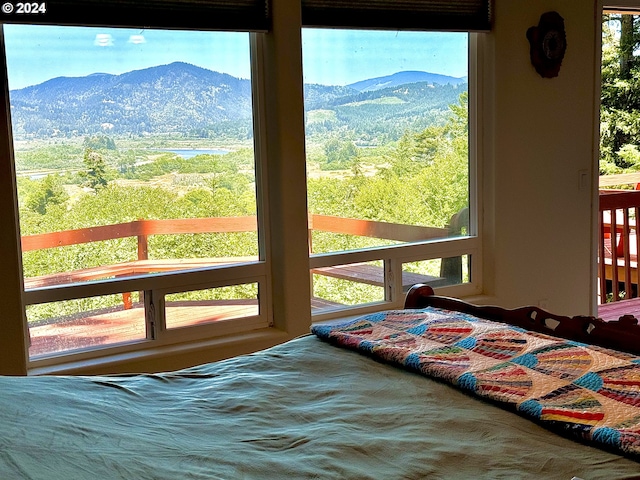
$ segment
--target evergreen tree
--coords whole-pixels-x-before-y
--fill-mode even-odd
[[[99,189],[107,185],[106,172],[106,165],[104,159],[100,153],[95,151],[90,148],[86,148],[84,154],[84,163],[86,170],[83,174],[85,178],[85,184],[89,187],[95,190]]]
[[[88,136],[84,138],[83,146],[86,148],[90,148],[94,150],[106,149],[109,150],[116,150],[116,146],[115,141],[111,138],[107,136],[103,135],[96,135],[90,137]]]
[[[638,170],[640,166],[640,153],[638,149],[640,145],[640,63],[635,53],[640,47],[640,16],[624,14],[603,15],[601,115],[600,158],[600,170],[602,174],[619,173],[625,170]]]

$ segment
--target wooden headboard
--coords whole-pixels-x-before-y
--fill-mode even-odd
[[[630,315],[621,316],[617,321],[605,322],[601,319],[590,316],[576,316],[572,317],[553,314],[534,306],[527,306],[514,309],[507,309],[496,306],[477,306],[455,298],[437,296],[430,286],[420,284],[412,286],[406,295],[405,308],[421,308],[429,306],[468,313],[475,316],[520,327],[529,330],[548,334],[580,342],[605,347],[640,355],[640,327],[636,318]]]

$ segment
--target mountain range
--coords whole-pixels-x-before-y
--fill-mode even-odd
[[[123,135],[192,134],[207,135],[223,133],[238,137],[251,135],[251,81],[181,62],[117,74],[96,73],[83,77],[60,77],[10,92],[12,123],[16,138],[31,138],[96,134]],[[304,85],[305,105],[309,122],[313,128],[329,129],[346,125],[351,129],[367,131],[366,125],[385,125],[397,128],[408,118],[419,119],[428,123],[448,108],[466,88],[466,79],[423,72],[400,72],[393,75],[365,80],[345,86],[332,86],[309,84]]]
[[[373,91],[388,88],[397,87],[401,85],[424,82],[434,85],[437,84],[444,85],[448,84],[457,85],[467,83],[467,79],[419,71],[403,71],[391,75],[364,80],[349,85],[347,86],[361,92],[366,91]]]

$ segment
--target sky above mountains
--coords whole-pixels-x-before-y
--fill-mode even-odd
[[[13,25],[7,24],[4,28],[10,89],[17,89],[41,83],[49,79],[62,76],[77,77],[99,72],[114,74],[180,61],[241,78],[250,78],[249,34],[243,33],[221,32],[184,32],[138,29]],[[305,83],[316,83],[326,85],[347,85],[363,80],[409,70],[426,71],[456,77],[467,76],[467,51],[468,35],[464,33],[371,31],[367,30],[303,29],[303,67]]]

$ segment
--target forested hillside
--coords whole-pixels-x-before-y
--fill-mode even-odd
[[[76,78],[58,77],[38,85],[11,91],[12,121],[15,139],[64,138],[101,134],[134,138],[157,135],[179,135],[187,137],[238,140],[252,138],[251,82],[188,64],[179,62],[117,75],[99,74]],[[304,85],[309,135],[334,131],[355,141],[378,144],[398,139],[408,127],[416,123],[423,128],[435,122],[442,122],[450,104],[455,103],[460,93],[466,90],[465,80],[422,72],[403,72],[384,79],[374,79],[347,86]],[[399,81],[411,82],[397,85]]]

